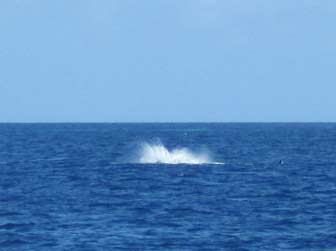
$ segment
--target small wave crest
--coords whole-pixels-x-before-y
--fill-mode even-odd
[[[168,150],[165,146],[160,143],[152,144],[147,143],[143,143],[140,152],[138,159],[138,162],[144,164],[158,163],[167,164],[212,164],[212,163],[208,155],[204,153],[195,153],[190,150],[186,148],[177,148],[172,150]]]

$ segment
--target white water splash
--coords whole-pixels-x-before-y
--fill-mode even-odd
[[[138,162],[143,163],[152,163],[175,164],[209,164],[213,163],[206,154],[197,154],[192,152],[186,148],[179,148],[169,151],[166,147],[161,144],[153,144],[143,143],[142,146],[139,157]]]

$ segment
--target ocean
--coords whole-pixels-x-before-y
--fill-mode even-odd
[[[332,123],[149,123],[141,124],[109,123],[103,124],[0,124],[0,251],[116,250],[336,250],[336,124]]]

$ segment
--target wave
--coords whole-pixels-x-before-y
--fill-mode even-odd
[[[203,153],[195,153],[186,148],[177,148],[170,151],[165,146],[160,143],[152,144],[147,143],[143,143],[140,152],[137,163],[148,164],[158,163],[167,164],[219,164],[215,162],[212,162],[207,154]]]

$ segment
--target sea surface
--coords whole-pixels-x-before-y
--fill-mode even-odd
[[[266,124],[252,123],[162,124],[0,124],[0,251],[118,250],[326,250],[336,250],[336,124],[330,123],[291,124],[280,123]]]

